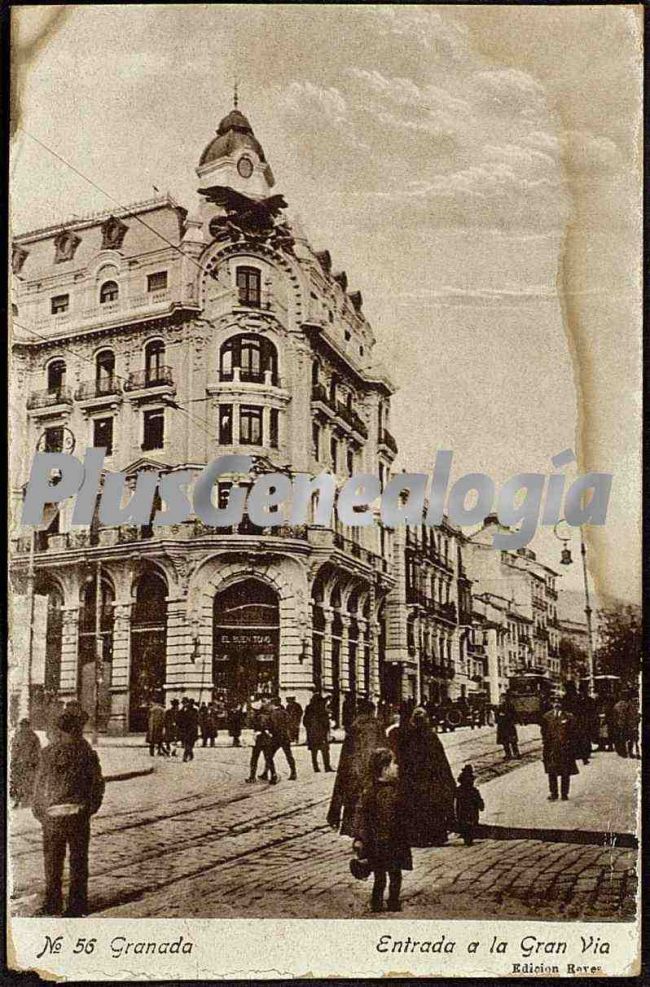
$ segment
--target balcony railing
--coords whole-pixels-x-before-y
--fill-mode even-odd
[[[131,372],[124,386],[125,391],[143,390],[144,389],[168,385],[169,386],[173,385],[173,374],[171,368],[167,366],[162,366],[154,369]]]
[[[121,386],[117,377],[107,377],[89,381],[82,382],[77,389],[75,396],[77,400],[85,400],[115,395],[121,393]]]
[[[352,428],[365,438],[369,437],[367,428],[357,413],[342,402],[337,402],[336,409],[336,414]]]
[[[72,404],[72,391],[70,387],[63,385],[55,389],[35,391],[31,393],[27,401],[27,409],[38,409],[56,406],[62,404]]]
[[[396,441],[390,432],[385,428],[381,430],[379,438],[379,444],[385,446],[396,454],[398,450]]]

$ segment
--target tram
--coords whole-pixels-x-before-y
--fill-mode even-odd
[[[553,687],[553,681],[543,672],[528,671],[510,677],[507,697],[515,710],[519,724],[536,723],[541,723],[542,717],[550,707],[550,698]]]

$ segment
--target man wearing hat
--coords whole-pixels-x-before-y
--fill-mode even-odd
[[[571,776],[579,774],[575,758],[575,718],[563,708],[562,696],[555,694],[552,698],[552,709],[542,717],[541,726],[543,749],[543,761],[549,784],[549,801],[558,801],[558,776],[560,780],[560,791],[562,800],[568,800]]]
[[[83,724],[87,718],[83,712],[73,708],[64,710],[57,722],[57,739],[43,750],[36,776],[32,812],[43,827],[43,843],[45,878],[45,898],[40,915],[60,915],[62,907],[62,881],[66,848],[69,852],[70,884],[67,908],[63,914],[68,917],[80,917],[87,913],[88,858],[90,834],[90,817],[97,812],[102,802],[104,791],[104,782],[97,754],[83,738]]]
[[[297,701],[295,696],[288,696],[286,702],[285,706],[290,728],[290,740],[293,745],[299,742],[300,729],[303,715],[303,708]]]

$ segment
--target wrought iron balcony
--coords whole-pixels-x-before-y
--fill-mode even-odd
[[[330,405],[327,391],[324,385],[320,383],[317,383],[312,386],[312,400],[320,402],[328,406]]]
[[[112,377],[101,378],[89,381],[82,382],[77,389],[75,396],[77,400],[86,400],[108,396],[117,395],[121,393],[121,386],[117,377],[111,376]]]
[[[379,445],[383,445],[396,454],[398,450],[396,441],[390,432],[385,428],[381,430],[379,437]]]
[[[124,386],[125,391],[141,390],[151,388],[163,386],[172,386],[174,382],[171,368],[167,366],[163,366],[145,370],[137,371],[130,374]]]
[[[49,389],[32,392],[28,398],[27,403],[27,408],[31,410],[56,406],[62,404],[72,404],[72,391],[70,387],[63,385],[55,389]]]

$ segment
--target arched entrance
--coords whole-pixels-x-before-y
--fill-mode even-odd
[[[277,593],[263,582],[254,578],[246,578],[216,594],[213,606],[213,688],[229,700],[240,702],[259,694],[270,695],[277,694],[279,687],[279,609]]]
[[[86,582],[82,590],[79,620],[79,673],[78,692],[81,705],[90,717],[94,718],[97,686],[97,699],[98,729],[106,729],[110,712],[110,691],[114,614],[113,610],[114,592],[112,585],[106,578],[102,578],[100,599],[99,642],[97,638],[96,619],[97,609],[96,576]],[[98,653],[102,660],[97,668],[97,659]]]
[[[129,698],[129,731],[140,732],[147,730],[148,706],[156,699],[164,702],[164,690],[166,670],[166,649],[167,585],[164,579],[156,570],[148,569],[138,578],[131,622],[131,652]]]

